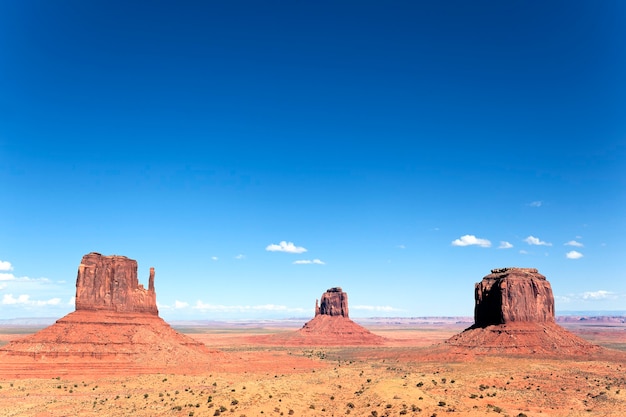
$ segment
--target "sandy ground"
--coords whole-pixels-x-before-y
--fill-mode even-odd
[[[624,416],[626,408],[626,351],[608,349],[595,357],[573,358],[524,356],[520,357],[490,356],[440,359],[428,357],[432,347],[463,329],[467,324],[424,325],[415,326],[387,326],[369,327],[373,332],[390,339],[384,346],[332,347],[294,347],[257,344],[258,336],[293,331],[293,328],[214,328],[187,328],[186,333],[220,353],[212,357],[212,362],[201,366],[210,370],[197,373],[190,369],[168,374],[124,375],[124,369],[112,377],[97,371],[80,375],[70,373],[34,378],[16,378],[0,374],[0,416],[236,416],[292,415],[297,416],[435,416],[451,415],[474,416],[495,415],[514,416]],[[577,334],[596,343],[619,348],[626,345],[626,326],[568,326]],[[0,335],[0,343],[24,334]]]

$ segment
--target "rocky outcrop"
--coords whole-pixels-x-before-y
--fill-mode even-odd
[[[316,300],[315,315],[321,315],[349,317],[348,306],[348,298],[346,293],[339,287],[335,287],[327,290],[321,297],[321,303],[318,304],[318,300]]]
[[[0,372],[9,365],[14,373],[38,375],[91,372],[96,369],[99,374],[170,372],[191,372],[202,369],[208,362],[210,353],[204,344],[190,337],[177,332],[158,316],[154,283],[154,268],[150,268],[149,289],[145,289],[137,281],[137,262],[124,256],[103,256],[98,253],[91,253],[84,256],[79,267],[76,285],[76,310],[60,319],[54,324],[32,335],[13,341],[0,349]]]
[[[475,322],[473,326],[447,340],[444,345],[443,352],[465,355],[470,354],[533,354],[569,356],[588,355],[602,349],[567,331],[555,323],[554,314],[554,299],[551,287],[546,278],[533,268],[496,268],[480,282],[475,285]]]
[[[92,252],[83,257],[78,269],[78,274],[76,282],[76,310],[103,310],[119,312],[132,312],[147,313],[158,315],[154,285],[154,268],[150,268],[149,285],[147,290],[138,282],[137,271],[137,262],[124,256],[104,256],[98,253]]]
[[[537,269],[531,268],[503,268],[494,270],[475,285],[475,325],[481,327],[497,324],[504,324],[512,322],[554,322],[554,299],[551,287],[545,276],[538,273]]]
[[[327,290],[321,297],[321,302],[316,301],[314,318],[307,322],[301,329],[294,333],[267,338],[261,343],[275,343],[283,345],[337,346],[348,345],[381,345],[386,339],[371,332],[350,319],[348,311],[348,296],[339,286]]]

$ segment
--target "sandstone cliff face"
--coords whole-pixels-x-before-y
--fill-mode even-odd
[[[103,310],[119,312],[130,312],[147,313],[158,315],[158,310],[156,304],[156,294],[154,288],[154,268],[150,268],[149,286],[148,290],[144,289],[143,285],[139,284],[137,276],[137,262],[124,256],[104,256],[98,253],[93,252],[84,256],[79,266],[76,284],[76,310]]]
[[[336,287],[329,289],[322,295],[320,305],[316,299],[315,315],[341,316],[347,318],[349,317],[348,306],[348,298],[346,293],[339,287]]]
[[[475,326],[482,327],[497,324],[504,324],[512,322],[533,322],[537,323],[554,322],[554,299],[551,287],[545,276],[538,273],[537,269],[531,268],[504,268],[500,269],[493,269],[490,274],[484,277],[482,281],[475,286]]]

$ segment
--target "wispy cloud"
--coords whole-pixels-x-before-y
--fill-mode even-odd
[[[527,251],[522,249],[522,250],[519,251],[519,253],[523,255],[527,255],[528,253]]]
[[[488,239],[478,238],[473,235],[465,235],[451,242],[452,246],[457,246],[461,247],[474,245],[482,247],[491,247],[491,243]]]
[[[579,293],[571,293],[563,296],[559,295],[555,295],[555,300],[560,302],[567,303],[578,301],[588,301],[593,302],[597,301],[614,300],[624,297],[624,296],[611,291],[603,290],[597,290],[595,291],[587,291]]]
[[[31,300],[30,295],[24,294],[19,295],[17,298],[12,295],[14,294],[4,294],[1,303],[3,305],[23,305],[36,306],[55,305],[59,305],[62,300],[59,298],[54,298],[47,300]]]
[[[300,313],[308,311],[302,308],[293,308],[282,305],[269,304],[259,305],[224,305],[205,303],[202,301],[198,300],[195,305],[191,306],[191,308],[202,311],[236,313],[257,312],[261,311],[278,312]]]
[[[578,247],[582,247],[584,246],[583,244],[579,242],[574,240],[571,240],[567,242],[563,245],[570,246]]]
[[[585,300],[598,300],[613,299],[617,298],[615,294],[615,293],[609,291],[603,290],[600,290],[596,291],[588,291],[581,294],[581,298]]]
[[[212,255],[211,260],[216,261],[220,260],[219,259],[217,256],[213,256]]]
[[[5,283],[0,283],[0,290],[2,290],[6,288],[7,286],[7,284]]]
[[[325,265],[325,262],[324,262],[319,259],[314,259],[312,260],[297,260],[292,263],[295,264],[312,264]]]
[[[538,238],[531,235],[524,239],[524,242],[528,243],[529,245],[548,246],[552,246],[552,243],[547,242],[543,241]]]
[[[405,245],[402,244],[395,246],[400,249],[405,249],[406,247]]]
[[[543,202],[541,201],[533,201],[527,204],[527,205],[531,207],[535,207],[537,208],[542,206],[543,204]]]
[[[577,251],[573,250],[573,251],[568,252],[565,254],[566,258],[571,259],[579,259],[583,257],[584,255],[581,253]]]
[[[266,251],[277,252],[282,252],[299,254],[302,253],[307,252],[307,249],[303,247],[297,246],[292,242],[281,241],[279,244],[271,244],[266,247]]]
[[[403,310],[399,309],[389,306],[385,306],[363,305],[356,305],[354,306],[350,306],[351,311],[352,310],[360,310],[378,312],[388,312],[401,311]]]
[[[506,241],[501,241],[499,246],[498,249],[508,249],[513,248],[513,246],[510,242]]]
[[[239,254],[237,255],[233,258],[240,260],[245,259],[246,256],[243,254]]]
[[[177,300],[175,300],[174,304],[174,308],[176,309],[180,309],[185,308],[189,306],[189,303]]]
[[[4,261],[0,260],[0,271],[12,271],[13,269],[13,267],[11,263],[7,261]]]

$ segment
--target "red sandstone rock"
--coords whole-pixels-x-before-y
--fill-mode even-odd
[[[104,256],[98,253],[93,252],[84,256],[79,266],[76,284],[76,310],[104,310],[120,312],[140,312],[158,315],[154,285],[154,268],[150,268],[149,286],[148,290],[144,289],[143,285],[139,284],[137,276],[137,262],[124,256]]]
[[[339,287],[335,287],[327,290],[321,297],[321,302],[318,307],[318,300],[316,300],[315,315],[323,315],[349,317],[348,306],[348,298],[346,293]]]
[[[348,296],[340,287],[335,287],[326,291],[321,298],[321,304],[316,299],[315,312],[315,317],[309,321],[299,330],[293,333],[259,337],[255,339],[258,343],[268,344],[291,345],[326,346],[359,345],[378,345],[384,343],[385,338],[378,336],[348,318]]]
[[[483,326],[516,322],[554,322],[554,299],[551,287],[545,276],[538,273],[537,269],[531,268],[503,268],[491,270],[491,274],[484,277],[482,281],[475,286],[475,326]]]
[[[602,349],[578,337],[556,324],[554,318],[554,300],[550,284],[535,268],[503,268],[494,270],[475,286],[475,325],[445,341],[444,352],[465,355],[472,353],[484,354],[488,353],[561,355],[586,355]]]
[[[69,369],[75,371],[97,369],[99,373],[117,373],[176,372],[202,369],[208,362],[210,353],[204,344],[175,331],[158,316],[154,283],[154,268],[150,269],[149,287],[147,291],[137,281],[137,261],[121,256],[102,256],[96,252],[84,256],[78,270],[76,289],[76,311],[58,320],[52,325],[32,335],[13,341],[0,349],[0,364],[12,366],[11,372],[26,373],[35,375],[39,372],[45,374],[50,372],[63,373]]]

